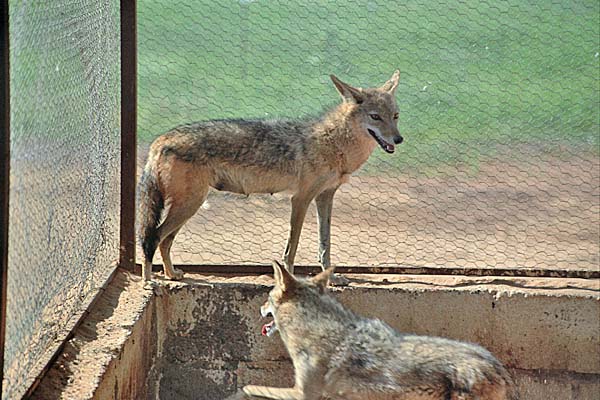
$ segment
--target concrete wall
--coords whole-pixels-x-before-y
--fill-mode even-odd
[[[156,296],[150,291],[144,289],[137,279],[124,272],[118,272],[113,280],[83,322],[76,330],[31,397],[36,400],[67,399],[71,400],[86,399],[103,399],[126,400],[146,398],[149,392],[147,382],[148,372],[155,363],[159,353],[156,318],[158,314],[156,310]]]
[[[600,391],[600,293],[598,281],[533,278],[522,279],[408,276],[378,276],[356,275],[350,287],[333,291],[341,302],[360,314],[381,318],[397,329],[406,332],[442,336],[479,343],[490,350],[512,370],[524,399],[598,399]],[[269,277],[244,277],[228,278],[193,276],[180,283],[165,283],[151,293],[140,288],[141,284],[121,277],[131,296],[149,299],[129,308],[140,310],[136,322],[129,327],[130,333],[99,375],[97,390],[91,395],[87,392],[79,397],[61,397],[72,399],[142,398],[168,400],[175,399],[222,399],[246,383],[292,386],[293,370],[278,336],[266,339],[259,332],[263,323],[258,311],[270,289],[271,281]],[[63,361],[60,366],[54,366],[38,390],[46,399],[57,398],[68,392],[69,384],[61,386],[60,382],[77,382],[77,374],[56,374],[56,370],[72,370],[71,365]]]

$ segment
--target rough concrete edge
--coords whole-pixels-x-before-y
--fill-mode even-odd
[[[421,292],[432,289],[439,291],[451,291],[486,292],[493,294],[522,294],[528,296],[540,295],[546,297],[576,297],[591,298],[600,300],[600,279],[516,277],[505,277],[487,276],[483,277],[471,276],[441,275],[411,275],[343,274],[351,280],[348,287],[331,287],[332,291],[340,291],[355,288],[374,288]],[[240,284],[272,286],[273,282],[271,275],[242,276],[195,274],[188,273],[185,280],[176,282],[164,281],[164,284],[175,288],[191,284],[198,286],[216,284]]]
[[[168,304],[170,298],[166,285],[159,285],[153,289],[154,296],[153,325],[152,334],[155,334],[155,343],[154,356],[155,360],[147,371],[145,380],[146,388],[145,399],[155,399],[159,400],[161,378],[163,374],[162,370],[163,366],[163,348],[167,332],[167,327],[169,323]]]
[[[116,262],[108,266],[105,276],[99,281],[102,285],[87,293],[83,298],[70,317],[60,329],[56,331],[51,340],[46,345],[40,357],[30,368],[27,372],[26,382],[30,384],[17,388],[17,392],[12,394],[19,397],[28,398],[35,392],[43,377],[47,374],[51,364],[62,352],[66,340],[76,328],[87,316],[89,310],[102,295],[116,274],[117,270]],[[50,304],[45,306],[41,316],[35,324],[42,324],[35,331],[30,346],[41,343],[41,338],[47,336],[43,321],[55,321],[56,318],[51,317],[55,309],[60,304]],[[81,292],[76,286],[70,289],[72,294]],[[9,375],[5,370],[3,388]],[[25,353],[29,350],[25,348]],[[74,295],[76,298],[79,294]],[[7,367],[9,371],[11,367]]]
[[[490,278],[423,276],[386,276],[370,275],[367,280],[362,274],[347,287],[331,289],[349,307],[359,306],[355,311],[366,316],[382,318],[393,325],[394,316],[386,306],[376,301],[377,292],[394,293],[404,293],[409,295],[403,303],[409,306],[414,303],[410,299],[422,296],[437,297],[449,302],[445,310],[437,310],[443,322],[443,312],[454,312],[458,318],[462,309],[459,300],[462,296],[477,295],[479,300],[473,311],[487,316],[486,307],[494,308],[517,307],[520,301],[529,304],[521,313],[518,307],[494,324],[501,324],[508,317],[511,324],[497,325],[491,324],[483,325],[482,329],[461,331],[465,335],[450,332],[434,324],[418,324],[417,330],[405,324],[395,327],[403,332],[448,337],[478,343],[488,348],[509,367],[532,370],[559,371],[587,374],[597,374],[600,370],[600,354],[592,349],[593,343],[600,341],[600,319],[590,335],[579,336],[572,326],[583,325],[594,325],[591,315],[600,308],[600,291],[596,290],[600,282],[596,280],[553,278]],[[183,288],[194,288],[198,290],[217,287],[255,288],[267,292],[272,283],[272,278],[266,275],[225,277],[198,275],[188,275],[187,280],[176,282],[165,282],[165,286],[172,294]],[[532,333],[543,326],[547,334],[539,344],[548,350],[540,353],[529,350],[533,344],[530,335],[524,334],[522,343],[518,338],[510,338],[513,324],[520,324],[519,321],[527,321]],[[546,354],[551,345],[571,356],[556,359],[550,356],[542,357],[537,354]],[[580,311],[579,320],[573,321],[568,315],[572,311]],[[496,329],[503,340],[487,340]],[[541,318],[536,323],[530,318]],[[364,293],[357,297],[353,293]],[[520,347],[515,347],[517,343],[521,343]],[[575,346],[571,353],[570,346]]]
[[[200,275],[190,275],[182,282],[165,281],[157,291],[145,290],[139,278],[119,270],[114,279],[84,322],[74,333],[74,337],[67,344],[63,352],[50,369],[31,398],[36,399],[55,399],[127,398],[124,392],[115,392],[114,384],[130,370],[128,361],[123,362],[123,352],[137,336],[156,336],[151,346],[152,361],[161,358],[164,330],[160,326],[166,324],[166,317],[158,308],[156,297],[164,296],[168,297],[170,292],[192,286],[209,288],[233,286],[261,287],[265,289],[273,284],[270,276],[221,277]],[[600,300],[600,292],[595,291],[598,281],[592,282],[560,278],[519,278],[518,281],[529,280],[527,285],[508,283],[515,278],[495,278],[448,277],[453,281],[440,284],[439,277],[407,276],[366,276],[362,274],[347,288],[332,290],[339,292],[356,288],[372,288],[413,292],[425,292],[434,287],[442,291],[453,291],[486,292],[497,295],[504,295],[507,291],[521,294],[525,296],[578,297]],[[160,365],[152,362],[145,379],[141,379],[145,384],[158,381]],[[574,378],[596,382],[598,376],[573,373]],[[156,398],[158,388],[146,386],[148,391],[142,395],[147,398]],[[546,373],[555,374],[555,372],[540,369],[535,371],[525,370],[533,377]],[[95,343],[93,350],[81,351],[90,343]],[[102,340],[98,340],[98,327],[102,328]],[[134,342],[131,347],[139,349],[145,347],[138,342],[137,347]],[[567,281],[563,287],[555,285],[558,281]],[[139,332],[148,329],[148,323],[152,328],[143,335]]]
[[[585,374],[559,371],[510,369],[522,399],[528,399],[533,397],[536,392],[543,389],[546,395],[545,398],[556,399],[595,400],[600,392],[600,374]]]
[[[115,399],[123,400],[146,398],[152,388],[148,379],[151,371],[160,356],[158,349],[159,345],[157,341],[157,314],[155,297],[152,297],[143,309],[139,317],[131,327],[131,331],[125,341],[121,344],[116,352],[118,356],[111,359],[104,372],[94,393],[93,399]]]
[[[449,279],[457,285],[450,284],[445,277],[417,277],[408,284],[412,277],[386,277],[374,275],[372,280],[355,281],[347,288],[332,288],[336,297],[340,295],[346,305],[352,308],[357,303],[349,300],[353,298],[361,305],[356,312],[377,315],[383,311],[387,303],[371,304],[368,299],[378,297],[377,292],[398,293],[408,302],[423,295],[445,299],[467,298],[472,295],[484,300],[483,305],[488,304],[492,308],[502,306],[502,302],[507,300],[513,305],[538,298],[541,302],[534,301],[531,305],[540,304],[545,306],[564,303],[576,306],[581,300],[595,308],[600,304],[600,292],[596,291],[597,282],[564,280],[555,278],[541,281],[529,279],[525,282],[512,282],[512,278],[487,278],[483,281],[460,277]],[[595,399],[593,393],[600,391],[600,368],[598,364],[586,373],[567,369],[553,369],[549,363],[546,368],[529,367],[511,368],[508,362],[507,366],[515,375],[517,384],[524,397],[538,400],[547,398],[578,399]],[[195,293],[196,298],[192,303],[206,304],[207,295],[217,301],[227,301],[223,294],[227,292],[251,291],[265,297],[273,282],[271,276],[223,276],[187,275],[187,279],[179,282],[165,282],[162,288],[171,299],[181,298],[183,292]],[[235,374],[239,388],[245,384],[260,384],[282,386],[285,379],[293,376],[290,360],[280,351],[264,351],[265,346],[257,344],[256,352],[250,360],[244,357],[230,360],[238,364]],[[172,313],[173,319],[172,334],[182,328],[185,332],[184,338],[190,336],[189,325],[186,321],[192,314],[187,306],[182,306],[186,314]],[[210,366],[203,362],[192,362],[190,372],[178,376],[198,376],[215,373],[219,366]],[[176,384],[180,390],[163,393],[178,396],[164,398],[197,398]],[[171,368],[178,368],[183,361],[175,357],[175,364],[171,364]],[[456,307],[461,307],[460,302],[450,301]],[[280,347],[279,343],[265,347]],[[201,397],[213,400],[211,391],[208,397]],[[196,385],[201,381],[191,379]],[[246,299],[236,295],[237,300]],[[282,375],[281,370],[286,370],[287,374]],[[220,378],[226,378],[225,371]],[[215,307],[206,305],[209,310]],[[251,306],[259,308],[257,303]],[[180,346],[185,350],[189,346]],[[434,333],[420,333],[439,335]]]
[[[123,352],[128,342],[135,340],[136,327],[147,328],[138,324],[154,312],[151,306],[154,296],[153,291],[144,289],[140,279],[123,270],[119,269],[105,291],[94,305],[85,319],[73,333],[73,337],[67,341],[61,353],[51,366],[30,398],[35,400],[64,399],[91,399],[106,391],[102,384],[115,379],[110,377],[118,372],[118,365],[122,364]],[[113,393],[108,398],[113,398]]]

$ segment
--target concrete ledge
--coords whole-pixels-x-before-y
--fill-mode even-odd
[[[221,399],[247,383],[284,386],[293,384],[293,370],[278,337],[266,338],[260,337],[261,320],[258,311],[272,282],[270,277],[225,277],[190,275],[182,282],[164,282],[154,292],[143,289],[140,282],[120,271],[105,297],[91,313],[88,321],[78,329],[60,357],[40,385],[33,398],[43,399],[131,399],[135,398],[178,399]],[[478,343],[488,348],[512,370],[524,399],[596,399],[600,389],[600,285],[598,280],[539,278],[511,278],[447,276],[367,275],[349,275],[353,282],[348,288],[334,289],[334,294],[346,305],[360,314],[379,317],[400,331],[449,337]]]
[[[156,314],[154,296],[152,292],[146,290],[138,283],[140,279],[119,271],[105,292],[76,331],[37,388],[31,398],[37,400],[64,399],[133,399],[144,398],[147,392],[146,377],[158,354],[156,331],[153,321]]]

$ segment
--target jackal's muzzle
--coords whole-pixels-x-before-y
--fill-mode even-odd
[[[401,135],[394,136],[393,140],[394,144],[390,143],[386,140],[382,138],[379,134],[372,129],[367,127],[367,130],[370,134],[380,146],[383,150],[390,154],[394,153],[395,149],[395,144],[400,144],[404,141]]]

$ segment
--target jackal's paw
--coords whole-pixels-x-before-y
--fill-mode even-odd
[[[159,286],[157,282],[152,280],[145,280],[144,283],[144,289],[149,290],[153,290],[157,287]]]
[[[244,394],[247,396],[259,396],[264,393],[265,387],[252,385],[247,385],[242,388],[243,395]]]
[[[348,286],[350,282],[349,279],[339,274],[333,274],[330,278],[328,283],[332,286]]]
[[[184,273],[182,270],[175,268],[174,269],[173,274],[166,274],[166,277],[171,280],[179,280],[183,279],[184,275]]]

